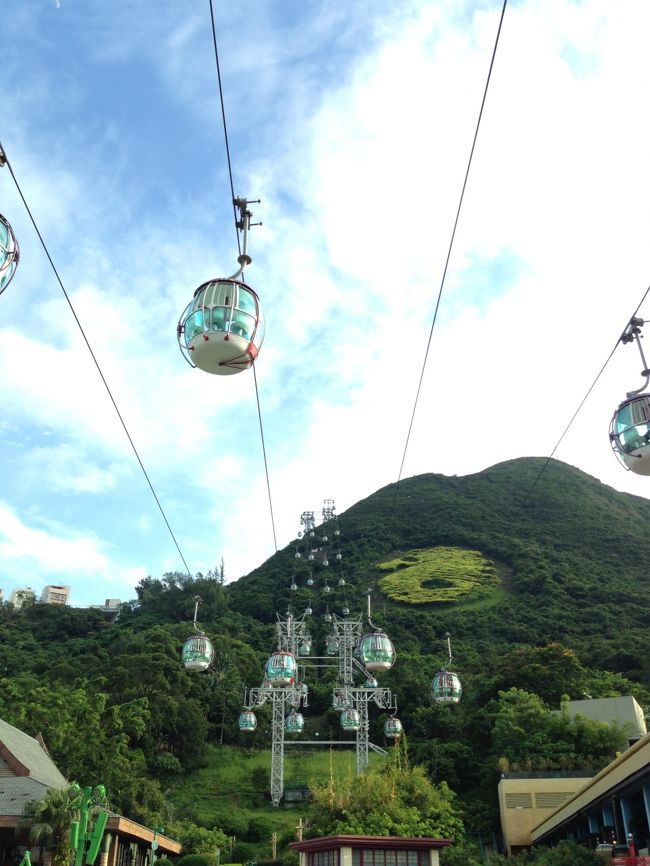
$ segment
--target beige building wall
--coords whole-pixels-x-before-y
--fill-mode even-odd
[[[66,585],[48,585],[43,588],[40,599],[41,603],[68,605],[70,594],[70,586]]]
[[[385,852],[397,853],[402,852],[418,852],[418,861],[429,866],[440,866],[439,851],[454,843],[451,839],[419,837],[385,836],[349,834],[342,834],[322,837],[290,843],[290,848],[299,853],[299,866],[306,866],[310,863],[333,863],[338,861],[338,866],[352,866],[356,851],[361,854],[366,851],[381,855]],[[385,858],[380,856],[380,862],[384,862]],[[395,861],[401,858],[393,857]],[[313,859],[309,856],[313,854]]]
[[[599,801],[608,796],[608,792],[618,789],[631,777],[637,776],[647,768],[650,763],[650,735],[645,737],[623,753],[584,785],[571,799],[564,804],[551,816],[536,826],[532,835],[534,843],[561,824],[576,815],[588,810],[592,802]]]
[[[551,777],[549,778],[502,778],[498,787],[499,804],[503,839],[508,854],[519,847],[532,845],[532,830],[570,799],[591,780],[591,777],[568,778],[564,777]]]
[[[339,849],[339,862],[340,866],[352,866],[352,847],[348,846],[341,846]],[[439,851],[435,849],[430,849],[430,866],[439,866]],[[307,866],[308,861],[307,856],[307,852],[303,850],[299,852],[299,866]],[[373,846],[369,843],[368,848]]]

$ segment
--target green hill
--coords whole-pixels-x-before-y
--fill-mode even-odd
[[[310,625],[316,652],[329,628],[322,614],[348,606],[355,615],[364,612],[367,587],[373,586],[373,622],[389,633],[397,648],[397,664],[379,680],[396,693],[413,760],[423,764],[435,781],[447,781],[462,799],[469,829],[492,830],[498,767],[567,768],[604,765],[616,748],[616,737],[551,715],[563,697],[635,695],[642,705],[650,705],[650,664],[645,650],[650,581],[649,501],[617,492],[573,467],[552,460],[541,475],[544,459],[511,460],[470,476],[422,475],[381,489],[339,516],[341,560],[296,559],[294,543],[233,584],[224,587],[215,574],[144,579],[116,622],[108,623],[99,612],[33,604],[18,612],[6,604],[0,610],[0,717],[34,735],[41,732],[64,773],[86,784],[105,782],[118,809],[151,825],[179,818],[210,828],[216,826],[245,846],[236,856],[250,860],[272,830],[291,834],[296,815],[272,809],[265,794],[268,779],[269,707],[262,708],[256,733],[241,733],[236,725],[246,687],[260,685],[264,663],[274,646],[275,611],[314,609]],[[331,706],[334,670],[314,667],[308,675],[307,739],[341,739],[338,716]],[[200,622],[215,645],[218,667],[207,674],[189,675],[179,663],[180,647],[189,633],[196,594],[201,596]],[[327,777],[331,762],[343,773],[352,753],[305,749],[287,768],[287,779],[302,783]],[[440,706],[431,701],[431,678],[447,659],[446,631],[451,633],[455,668],[463,680],[463,701],[457,706]],[[371,720],[371,741],[384,746],[383,717],[377,711]],[[318,528],[314,544],[324,532],[333,538],[333,525]],[[314,584],[306,585],[312,565]]]
[[[645,649],[647,603],[650,599],[650,541],[646,529],[650,515],[650,501],[618,492],[573,467],[552,460],[529,496],[545,460],[528,458],[505,462],[475,475],[460,477],[425,475],[402,481],[394,505],[395,485],[389,485],[348,510],[340,519],[346,587],[333,590],[332,601],[359,596],[370,584],[375,587],[382,624],[407,649],[440,656],[440,638],[446,630],[453,631],[458,659],[473,660],[483,654],[485,641],[491,647],[522,644],[539,645],[560,640],[579,652],[583,662],[619,672],[650,686]],[[453,601],[417,599],[417,606],[383,589],[382,576],[388,562],[417,550],[436,551],[444,547],[477,553],[501,576],[496,605],[475,605],[486,584],[478,580],[474,591]],[[300,604],[310,594],[298,576],[299,592],[293,597],[288,588],[297,565],[290,546],[229,588],[232,608],[269,622],[273,611]],[[316,577],[323,577],[323,569],[316,565]]]

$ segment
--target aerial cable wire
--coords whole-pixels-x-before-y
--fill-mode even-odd
[[[518,507],[513,519],[513,521],[523,509],[528,501],[541,477],[574,422],[612,358],[621,341],[620,336],[609,355],[566,426],[551,452],[546,459],[543,465],[521,503]],[[650,286],[647,287],[632,317],[634,319],[650,292]]]
[[[253,367],[253,373],[255,381],[255,389],[257,404],[262,449],[263,453],[268,497],[275,550],[277,554],[277,542],[271,491],[269,477],[264,434],[262,423],[256,372],[254,364]]]
[[[221,112],[227,163],[230,186],[234,220],[237,240],[238,250],[241,255],[241,250],[237,212],[235,201],[236,199],[234,187],[231,159],[224,100],[220,66],[213,1],[209,0],[210,13],[213,44]]]
[[[227,164],[238,249],[241,257],[241,248],[239,232],[239,223],[237,215],[231,156],[228,133],[220,65],[213,0],[209,0],[210,15],[215,62],[225,146]],[[275,552],[278,550],[267,457],[257,378],[255,368],[253,364],[254,383],[257,409],[261,440],[270,513]]]
[[[421,370],[412,412],[394,494],[393,503],[393,509],[396,502],[410,438],[421,391],[423,380],[439,309],[458,224],[478,136],[498,46],[508,0],[504,0],[482,99],[460,196],[447,253],[431,326]]]
[[[62,292],[78,327],[121,424],[156,503],[175,546],[188,575],[192,574],[160,501],[123,417],[84,329],[52,258],[19,183],[15,175],[10,161],[0,141],[0,151],[5,153],[6,163],[16,188]]]

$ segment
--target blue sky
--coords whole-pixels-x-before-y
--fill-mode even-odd
[[[256,365],[279,547],[296,537],[300,513],[335,498],[339,512],[396,478],[500,11],[497,2],[249,2],[214,2],[236,195],[262,199],[248,245],[254,261],[245,276],[262,298],[268,334]],[[208,571],[223,558],[229,580],[265,561],[274,551],[251,371],[222,378],[191,370],[177,351],[175,323],[200,282],[235,272],[237,256],[207,1],[6,0],[1,39],[3,116],[0,138],[192,571]],[[650,120],[644,110],[650,85],[644,40],[650,21],[646,0],[625,3],[522,0],[509,4],[404,473],[468,474],[509,458],[549,453],[639,301],[649,279]],[[138,579],[183,567],[5,167],[0,173],[0,210],[13,224],[23,254],[16,277],[0,299],[0,586],[71,584],[73,604],[132,597]],[[556,456],[620,489],[646,496],[649,482],[620,469],[606,438],[611,414],[626,392],[641,385],[637,350],[621,347]]]

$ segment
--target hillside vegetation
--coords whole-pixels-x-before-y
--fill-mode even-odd
[[[270,707],[263,707],[255,733],[240,733],[237,724],[245,687],[260,685],[267,656],[274,647],[275,611],[314,609],[310,625],[316,655],[321,653],[328,626],[323,615],[347,605],[354,616],[364,613],[366,589],[373,586],[373,622],[389,633],[397,648],[397,663],[379,682],[395,691],[412,758],[436,782],[446,781],[460,798],[468,831],[492,834],[496,827],[496,783],[501,770],[602,767],[622,744],[621,733],[557,712],[563,697],[635,695],[642,705],[650,705],[650,663],[646,649],[650,576],[649,501],[617,492],[572,467],[552,461],[534,488],[543,460],[530,458],[510,461],[468,477],[420,476],[389,486],[353,506],[339,518],[341,559],[325,569],[319,556],[311,563],[296,559],[292,544],[228,587],[213,574],[190,577],[174,574],[143,580],[115,623],[108,623],[99,612],[37,605],[18,611],[6,604],[0,610],[0,717],[31,734],[42,733],[55,760],[70,779],[107,785],[115,808],[150,825],[174,819],[221,830],[245,848],[230,853],[239,861],[251,859],[273,828],[290,835],[297,814],[271,809],[267,798]],[[330,701],[336,671],[314,667],[305,674],[310,692],[305,739],[345,739]],[[201,596],[200,622],[215,644],[218,668],[203,675],[190,675],[180,665],[180,647],[191,632],[195,595]],[[463,680],[463,700],[458,706],[439,706],[431,701],[431,679],[447,658],[446,631],[452,634],[454,667]],[[331,770],[326,750],[305,751],[286,778],[323,782]],[[374,711],[370,740],[384,747],[383,716]],[[350,760],[348,751],[330,760]]]

